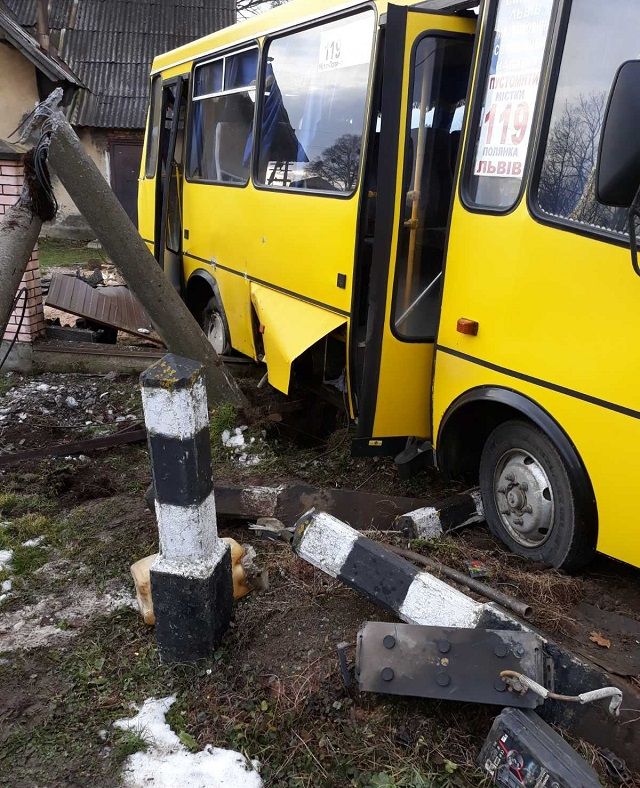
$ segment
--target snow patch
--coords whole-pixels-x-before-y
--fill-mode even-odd
[[[13,551],[8,549],[0,550],[0,571],[8,567],[12,560],[13,556]]]
[[[256,443],[255,437],[252,437],[247,441],[243,433],[249,428],[245,425],[234,428],[234,431],[224,430],[221,434],[221,442],[224,447],[232,450],[238,463],[241,465],[251,466],[259,464],[263,458],[258,450],[260,445]]]
[[[37,547],[41,545],[44,541],[45,537],[44,536],[40,536],[28,540],[22,543],[22,547]]]
[[[126,760],[122,776],[125,788],[147,788],[150,784],[156,788],[233,788],[264,788],[258,770],[259,765],[257,761],[250,762],[240,753],[207,745],[201,752],[192,753],[184,746],[166,721],[165,716],[175,700],[175,695],[160,699],[152,698],[146,699],[133,718],[116,721],[113,726],[123,730],[130,730],[140,734],[149,745],[147,750],[135,753]]]
[[[101,595],[90,589],[77,589],[71,599],[69,594],[62,596],[51,595],[44,597],[38,602],[0,615],[0,652],[36,648],[73,637],[93,618],[100,615],[106,615],[122,607],[136,608],[136,599],[127,591],[118,591]]]

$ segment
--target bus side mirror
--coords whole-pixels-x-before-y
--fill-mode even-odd
[[[598,200],[606,205],[629,208],[640,186],[640,60],[629,60],[620,66],[612,87],[602,129],[598,159],[597,180],[596,187]]]
[[[596,196],[601,203],[612,206],[629,208],[629,231],[631,246],[632,263],[635,271],[639,275],[637,235],[636,222],[640,217],[640,60],[631,60],[622,64],[618,71],[610,94],[602,131],[596,174]]]

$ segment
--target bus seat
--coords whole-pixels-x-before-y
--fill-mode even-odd
[[[243,163],[247,137],[252,129],[242,122],[219,121],[216,125],[214,144],[214,154],[217,179],[221,181],[242,182],[246,180],[247,169]]]

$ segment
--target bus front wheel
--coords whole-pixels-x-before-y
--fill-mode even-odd
[[[218,355],[225,355],[229,353],[231,348],[226,321],[219,307],[216,297],[212,297],[206,305],[203,311],[201,321],[202,329],[213,348]]]
[[[487,523],[491,532],[514,553],[559,569],[575,570],[587,564],[595,552],[595,539],[591,528],[581,516],[575,489],[559,453],[552,441],[541,431],[526,421],[513,420],[500,423],[488,437],[481,454],[479,474],[480,486]]]

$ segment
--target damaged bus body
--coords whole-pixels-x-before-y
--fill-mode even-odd
[[[640,531],[635,510],[640,445],[640,281],[629,262],[628,208],[640,180],[637,134],[620,134],[631,107],[637,118],[640,79],[630,80],[606,103],[623,61],[636,59],[640,6],[633,0],[579,0],[397,1],[293,0],[287,4],[156,58],[152,66],[150,112],[139,187],[139,230],[220,353],[236,352],[266,363],[270,385],[287,394],[292,380],[314,381],[338,392],[356,425],[354,454],[399,454],[401,461],[430,457],[447,474],[479,480],[488,526],[515,552],[560,568],[577,569],[597,550],[640,567]],[[602,149],[608,172],[598,173],[598,146],[607,134],[614,142]]]

